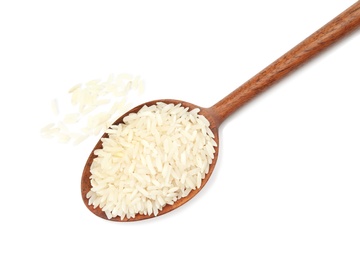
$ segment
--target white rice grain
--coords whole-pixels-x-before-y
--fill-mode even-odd
[[[106,213],[107,217],[131,218],[138,214],[149,215],[157,215],[166,204],[172,205],[177,200],[188,195],[192,190],[200,188],[202,182],[209,170],[215,151],[216,143],[208,121],[199,114],[200,109],[189,110],[179,104],[166,104],[161,102],[149,107],[145,106],[137,113],[133,113],[124,118],[123,123],[117,126],[112,126],[106,131],[109,136],[102,139],[102,149],[95,150],[96,157],[91,166],[92,193],[88,193],[94,206],[100,206]],[[110,196],[114,191],[111,187],[117,187],[118,196]]]
[[[53,99],[51,103],[51,109],[54,116],[58,116],[59,114],[58,100],[57,99]]]
[[[68,114],[64,116],[63,123],[68,124],[73,124],[77,123],[80,119],[80,114],[78,113],[70,113],[72,114]]]
[[[75,85],[68,90],[69,104],[73,111],[67,111],[58,105],[67,105],[66,102],[58,102],[58,98],[51,101],[51,111],[57,122],[54,122],[53,129],[41,130],[41,135],[46,138],[55,137],[65,144],[69,141],[74,144],[78,144],[82,142],[87,138],[94,135],[98,135],[107,129],[115,120],[129,109],[130,105],[128,98],[131,91],[138,92],[139,86],[142,82],[139,76],[133,76],[129,74],[122,74],[116,75],[110,74],[105,81],[99,79],[91,80],[83,84],[79,84]],[[66,134],[70,139],[65,138]]]

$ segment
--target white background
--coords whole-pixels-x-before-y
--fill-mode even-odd
[[[78,146],[65,145],[40,137],[40,128],[49,122],[50,101],[66,92],[73,85],[96,78],[105,78],[111,73],[125,72],[141,76],[145,82],[145,93],[138,101],[166,98],[185,100],[205,107],[212,105],[356,1],[352,0],[279,1],[226,1],[17,1],[1,1],[0,8],[0,80],[2,92],[0,104],[2,147],[0,236],[2,241],[0,259],[68,259],[76,256],[82,259],[202,259],[210,257],[227,259],[360,259],[360,253],[360,101],[360,31],[356,32],[309,63],[248,104],[223,123],[220,130],[220,154],[216,169],[207,185],[196,198],[177,210],[163,216],[142,222],[116,223],[97,218],[84,206],[80,192],[80,179],[85,162],[97,139],[93,138]]]

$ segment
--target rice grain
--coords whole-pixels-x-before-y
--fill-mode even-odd
[[[79,144],[91,136],[96,136],[107,129],[113,121],[127,111],[130,105],[128,98],[132,90],[141,95],[140,83],[143,84],[139,76],[133,76],[129,74],[120,74],[116,76],[112,74],[104,81],[97,79],[88,81],[84,84],[78,84],[72,87],[68,90],[69,102],[59,102],[62,104],[70,106],[73,111],[67,111],[64,109],[59,109],[58,99],[53,99],[51,103],[51,111],[57,122],[54,122],[54,128],[45,130],[41,128],[41,136],[48,138],[56,138],[63,143],[68,143],[70,140],[74,145]],[[64,111],[66,113],[59,114]]]
[[[123,119],[123,123],[117,126],[112,126],[107,130],[108,138],[102,138],[102,149],[95,150],[96,157],[91,166],[91,190],[88,194],[89,198],[89,205],[99,206],[105,211],[108,218],[118,217],[122,219],[133,217],[137,214],[150,215],[157,215],[166,204],[172,205],[177,200],[188,195],[193,190],[199,188],[208,171],[214,157],[216,143],[206,118],[199,114],[200,109],[190,110],[178,104],[166,104],[159,101],[156,105],[143,107],[136,113],[130,114]],[[117,196],[108,194],[114,194],[114,189],[109,187],[116,187]]]

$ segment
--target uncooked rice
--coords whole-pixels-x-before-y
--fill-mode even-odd
[[[199,188],[214,158],[216,143],[208,121],[203,115],[199,114],[200,109],[196,108],[190,111],[188,107],[184,107],[180,104],[167,104],[159,102],[155,105],[142,107],[137,113],[132,113],[125,117],[122,124],[112,126],[106,131],[109,137],[101,139],[103,148],[93,151],[97,157],[92,162],[90,180],[92,187],[86,196],[89,200],[89,205],[101,208],[109,219],[119,216],[122,220],[126,218],[133,218],[138,214],[157,216],[166,204],[172,205],[176,201],[188,195],[191,191]]]
[[[71,142],[76,145],[80,143],[90,136],[96,136],[105,131],[115,119],[124,113],[130,107],[129,96],[133,90],[139,95],[143,94],[144,88],[143,81],[137,76],[122,73],[116,76],[112,74],[105,80],[91,80],[84,84],[78,84],[72,87],[68,91],[68,95],[64,103],[65,110],[60,108],[58,99],[51,100],[51,108],[52,114],[55,118],[54,123],[47,125],[41,129],[42,136],[48,138],[55,138],[62,143],[67,143]]]

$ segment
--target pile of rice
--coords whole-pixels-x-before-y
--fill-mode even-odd
[[[180,104],[166,104],[159,101],[156,105],[142,107],[137,113],[132,113],[125,117],[122,124],[112,126],[107,130],[108,138],[101,138],[103,148],[94,151],[96,157],[91,166],[91,174],[90,179],[92,187],[86,196],[89,200],[89,205],[93,205],[95,208],[99,206],[109,219],[119,216],[122,220],[126,218],[133,218],[136,214],[157,215],[167,203],[171,205],[177,200],[188,195],[190,191],[199,188],[214,158],[216,143],[212,132],[209,127],[209,122],[204,116],[199,114],[200,108],[190,110]]]

